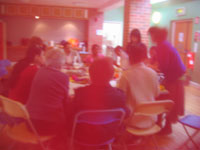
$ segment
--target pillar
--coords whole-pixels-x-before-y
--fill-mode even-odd
[[[126,46],[129,41],[130,37],[130,33],[133,28],[137,28],[140,30],[142,37],[142,42],[148,46],[148,37],[147,32],[150,26],[151,12],[151,7],[150,0],[125,0],[124,7],[124,29],[123,42],[123,46],[126,47]]]

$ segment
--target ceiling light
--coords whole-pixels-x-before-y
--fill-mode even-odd
[[[41,17],[39,16],[35,16],[35,19],[39,19]]]
[[[156,24],[160,23],[162,16],[160,12],[154,12],[152,16],[152,22]]]
[[[153,4],[163,2],[168,0],[150,0],[150,3]]]

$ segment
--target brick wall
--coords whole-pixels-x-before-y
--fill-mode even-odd
[[[104,20],[103,13],[97,13],[93,12],[95,13],[91,16],[90,17],[88,23],[88,47],[90,52],[91,47],[93,44],[97,44],[101,46],[102,46],[103,37],[100,35],[96,35],[96,30],[102,30],[103,28],[103,24]]]
[[[150,0],[125,0],[124,18],[124,36],[123,45],[126,46],[129,41],[130,33],[133,28],[137,28],[141,31],[142,37],[142,42],[146,44],[148,47],[148,37],[147,33],[149,26],[150,28],[151,7]]]

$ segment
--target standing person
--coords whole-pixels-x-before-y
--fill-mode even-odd
[[[67,127],[67,109],[69,98],[68,100],[69,79],[67,75],[61,72],[61,68],[65,63],[65,53],[61,50],[55,49],[51,49],[46,53],[45,60],[46,66],[38,70],[33,81],[29,97],[26,106],[29,112],[32,121],[36,129],[40,135],[55,135],[54,143],[56,147],[60,145],[61,146],[66,145]]]
[[[179,55],[177,50],[166,40],[167,38],[167,31],[165,28],[155,27],[151,27],[148,31],[152,41],[152,43],[156,44],[156,50],[158,65],[160,72],[164,74],[165,78],[163,82],[163,83],[165,87],[169,92],[170,97],[175,103],[175,105],[172,111],[169,115],[167,119],[166,124],[163,130],[163,133],[170,133],[172,132],[171,123],[178,120],[177,119],[178,115],[183,115],[184,113],[184,87],[181,78],[184,74],[186,70],[186,69]]]
[[[129,57],[126,52],[125,53],[121,46],[117,46],[114,50],[116,56],[113,56],[114,62],[115,60],[115,65],[120,67],[124,70],[128,69],[129,65]],[[118,63],[118,57],[120,59]],[[121,64],[118,64],[119,63]]]
[[[130,34],[130,41],[127,46],[126,51],[129,56],[131,50],[134,50],[130,48],[132,47],[132,46],[136,44],[141,43],[141,34],[139,30],[140,29],[136,29],[136,28],[132,30]]]
[[[138,44],[132,45],[130,51],[131,49],[129,57],[130,65],[130,66],[127,70],[123,71],[122,75],[118,83],[118,87],[124,91],[126,93],[127,97],[127,102],[130,107],[131,105],[132,112],[134,112],[135,107],[141,103],[154,101],[156,96],[158,96],[160,90],[159,89],[159,83],[157,73],[152,69],[148,67],[144,64],[144,60],[146,59],[147,52],[145,44],[139,43]],[[148,116],[142,115],[134,116],[134,113],[132,113],[130,118],[128,122],[128,125],[140,128],[148,128],[155,124],[156,120],[156,116],[150,117],[152,116]]]

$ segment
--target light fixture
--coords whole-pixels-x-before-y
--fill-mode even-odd
[[[39,16],[35,16],[35,19],[39,19],[41,17]]]
[[[160,12],[154,12],[152,15],[152,22],[156,24],[160,23],[162,16]]]
[[[161,2],[168,1],[166,0],[150,0],[150,3],[153,4],[160,3]]]

